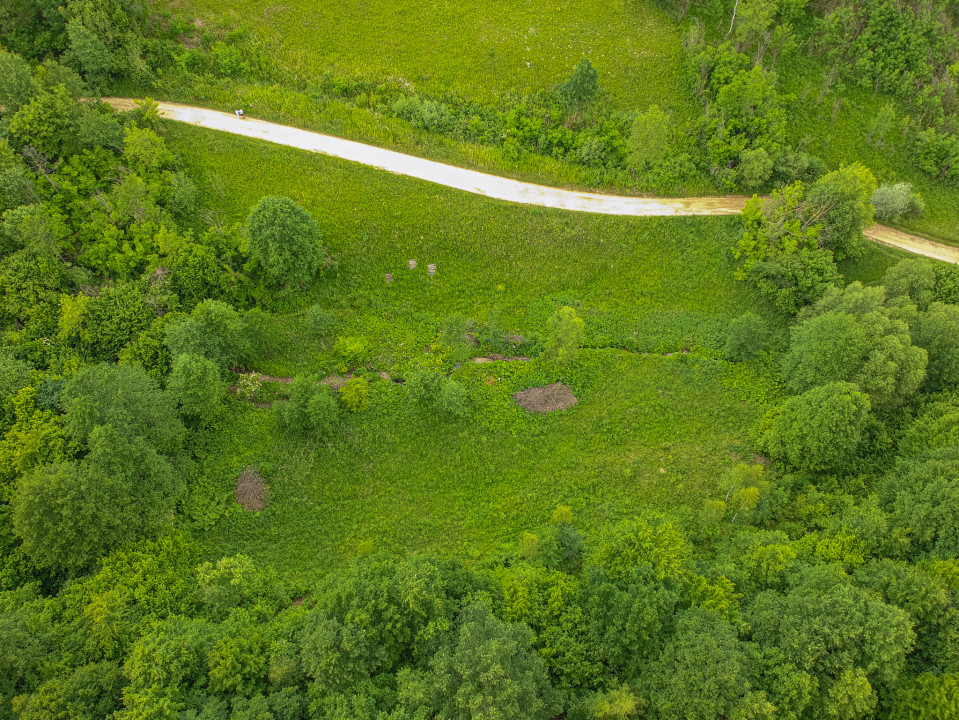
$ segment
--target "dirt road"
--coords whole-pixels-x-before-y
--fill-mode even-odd
[[[254,119],[240,119],[233,114],[170,103],[158,103],[160,117],[324,154],[468,192],[506,201],[574,211],[616,215],[648,216],[733,215],[741,213],[747,198],[743,196],[672,198],[626,197],[566,190],[517,181],[462,168],[344,139]],[[865,230],[866,236],[875,241],[921,255],[959,264],[959,248],[942,244],[880,225],[875,225]],[[107,102],[121,110],[133,109],[135,100],[124,98],[103,98]]]

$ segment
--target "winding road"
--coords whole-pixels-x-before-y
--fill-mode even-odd
[[[475,194],[506,201],[574,211],[627,216],[667,216],[736,215],[742,212],[747,196],[672,198],[626,197],[566,190],[512,180],[331,136],[264,121],[238,117],[229,113],[171,103],[160,102],[157,113],[163,118],[319,153]],[[877,242],[931,258],[959,264],[959,249],[878,224],[864,230],[865,236]],[[104,98],[103,100],[119,110],[129,110],[135,108],[135,100],[126,98]]]

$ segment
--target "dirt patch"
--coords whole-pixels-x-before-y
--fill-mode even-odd
[[[320,380],[320,384],[325,384],[330,386],[331,390],[337,391],[345,385],[349,379],[349,376],[345,377],[336,374],[332,374]]]
[[[263,374],[259,374],[259,378],[260,382],[275,382],[283,384],[290,384],[294,381],[295,377],[280,377],[267,375]]]
[[[528,362],[530,358],[526,356],[507,356],[495,353],[490,353],[485,356],[481,356],[472,358],[471,362],[476,363],[488,363],[496,361],[505,361],[509,362],[513,361],[518,362]]]
[[[564,410],[577,404],[577,399],[568,387],[561,383],[555,383],[544,387],[535,387],[515,393],[514,397],[522,408],[539,413],[546,413],[558,410]]]
[[[269,492],[269,488],[265,481],[259,474],[257,468],[247,466],[237,479],[235,490],[235,499],[246,511],[259,511],[265,508],[265,502]]]

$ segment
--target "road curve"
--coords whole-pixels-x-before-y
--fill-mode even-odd
[[[376,168],[499,200],[574,211],[627,216],[665,216],[737,215],[742,212],[747,196],[668,198],[625,197],[566,190],[512,180],[323,134],[250,118],[239,119],[234,114],[172,103],[160,102],[157,113],[163,118],[332,156]],[[917,254],[959,264],[959,249],[880,225],[874,225],[863,231],[870,239]],[[133,109],[136,101],[126,98],[102,98],[120,111]]]

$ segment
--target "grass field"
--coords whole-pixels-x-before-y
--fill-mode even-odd
[[[440,92],[449,90],[468,98],[485,99],[512,89],[532,92],[564,82],[582,56],[589,57],[601,73],[604,87],[619,108],[634,109],[657,103],[683,115],[697,112],[692,95],[676,83],[684,75],[680,31],[669,18],[655,8],[651,0],[619,0],[598,4],[589,0],[524,0],[520,2],[462,3],[421,0],[399,3],[376,0],[346,0],[336,3],[315,3],[299,0],[277,3],[266,0],[167,0],[159,7],[218,23],[249,24],[270,41],[281,64],[301,76],[314,77],[329,69],[343,76],[400,77],[423,91]]]
[[[592,382],[570,382],[581,403],[567,412],[522,418],[508,394],[521,386],[526,366],[517,370],[500,363],[466,367],[454,377],[468,384],[478,409],[467,420],[438,422],[410,413],[402,403],[402,389],[391,383],[378,383],[371,410],[351,417],[340,438],[326,446],[275,439],[266,411],[250,409],[241,412],[226,448],[235,442],[252,450],[239,456],[234,449],[215,458],[221,469],[219,492],[229,493],[229,484],[244,465],[268,463],[272,467],[270,507],[257,515],[235,509],[213,529],[208,541],[215,551],[242,552],[279,568],[288,579],[301,583],[343,567],[363,547],[391,551],[431,551],[478,561],[546,526],[557,503],[572,506],[579,526],[592,534],[644,511],[657,510],[697,516],[706,497],[716,497],[718,472],[734,463],[765,404],[740,397],[732,383],[722,383],[725,363],[674,357],[645,356],[618,351],[584,351],[584,366],[594,374]],[[496,378],[491,387],[482,378]]]
[[[473,411],[461,422],[434,421],[408,410],[399,384],[377,380],[370,411],[349,417],[343,437],[328,446],[284,440],[274,428],[268,411],[237,402],[227,430],[212,443],[210,502],[223,502],[238,471],[250,463],[271,466],[272,507],[256,516],[234,510],[210,532],[211,548],[244,552],[272,562],[293,580],[341,567],[363,542],[391,549],[430,549],[475,559],[545,523],[557,503],[569,503],[585,525],[597,527],[648,508],[698,512],[704,498],[715,492],[716,469],[730,465],[756,419],[779,393],[774,382],[755,370],[707,358],[722,345],[728,320],[757,304],[732,277],[726,251],[740,224],[736,218],[651,219],[596,216],[509,205],[299,151],[182,125],[168,125],[167,142],[204,181],[224,221],[241,220],[262,194],[285,194],[307,207],[320,223],[339,263],[311,296],[291,304],[270,361],[257,369],[275,375],[335,370],[328,346],[304,329],[300,307],[318,300],[340,318],[336,334],[362,337],[371,345],[370,368],[395,373],[428,360],[442,319],[458,313],[480,321],[496,310],[505,329],[524,334],[540,332],[558,303],[575,303],[587,323],[587,344],[604,347],[630,337],[636,352],[611,349],[584,350],[581,365],[564,377],[581,401],[567,413],[541,417],[519,410],[510,397],[517,389],[552,381],[536,363],[465,364],[452,375],[469,388]],[[705,354],[660,356],[686,347],[701,348]],[[422,269],[428,261],[438,264],[437,276],[430,280]],[[409,257],[420,260],[418,273],[405,269]],[[397,276],[390,286],[383,281],[385,271]]]

